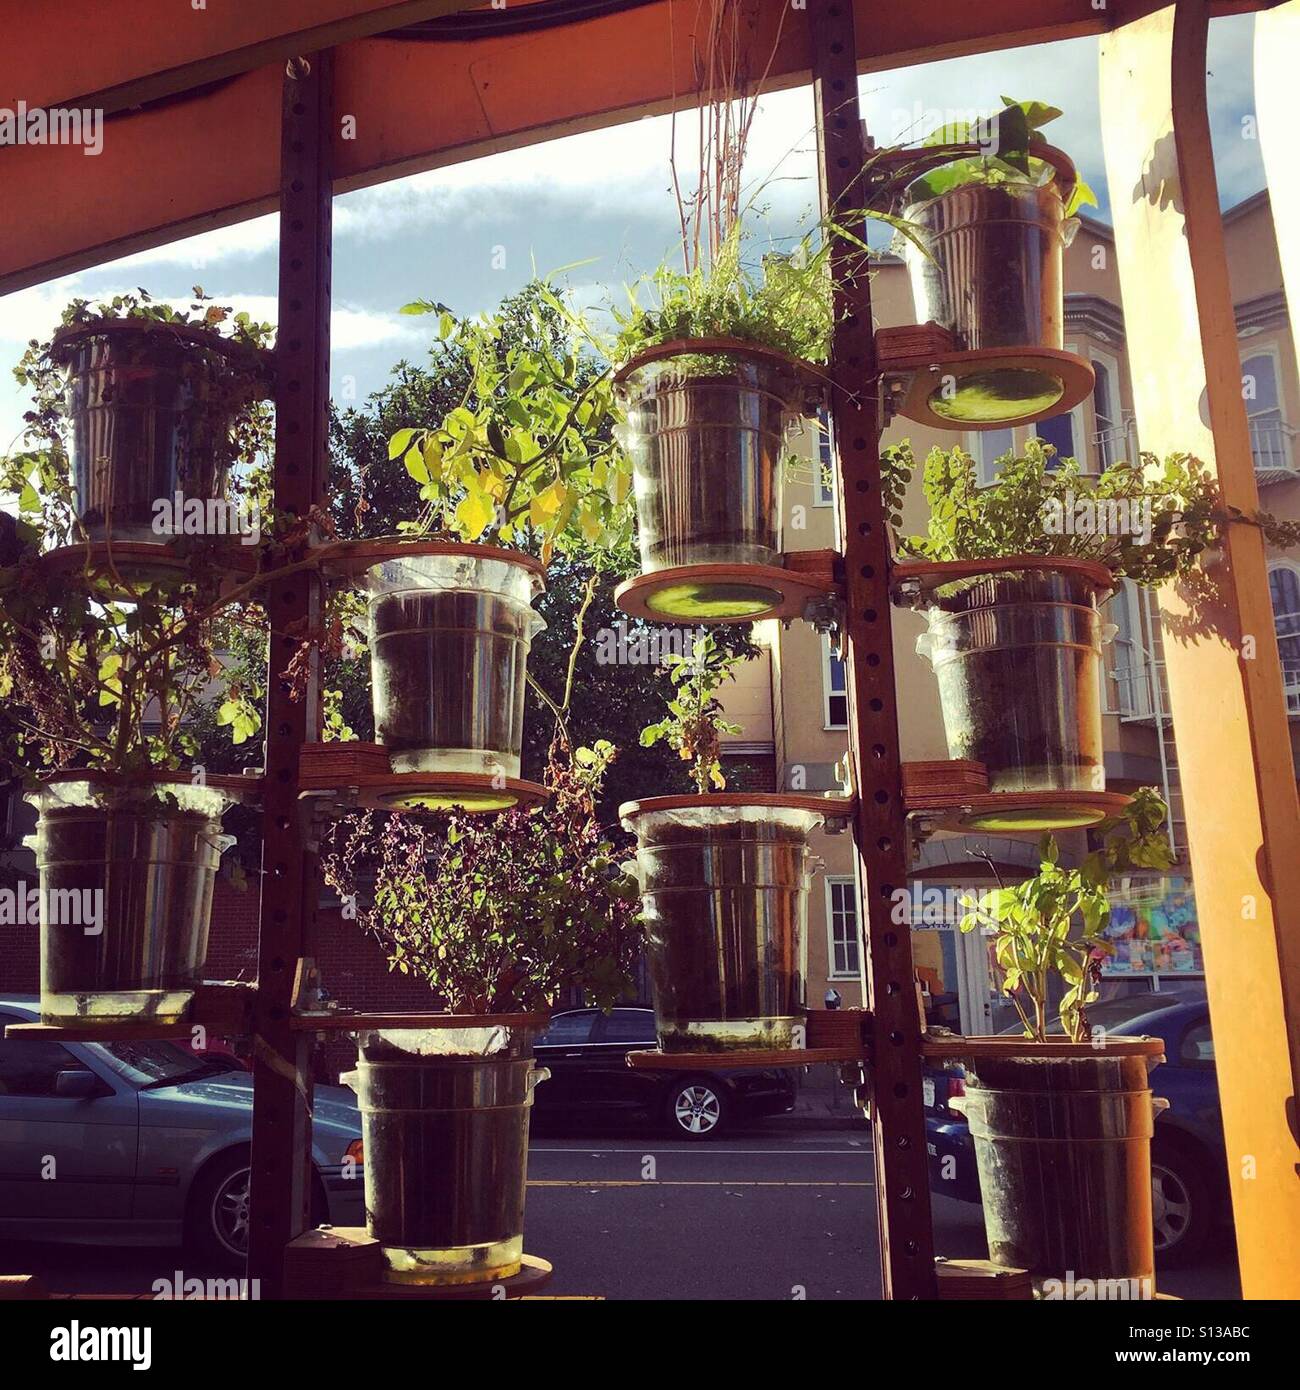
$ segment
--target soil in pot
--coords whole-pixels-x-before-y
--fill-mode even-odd
[[[813,811],[734,805],[639,813],[633,825],[638,837],[637,867],[660,1047],[665,1051],[715,1051],[795,1047],[805,1008],[807,900],[813,861],[807,838],[823,819]]]
[[[532,639],[544,622],[529,606],[536,587],[532,572],[509,560],[450,554],[409,557],[374,567],[368,574],[374,714],[377,740],[390,750],[394,771],[464,772],[518,777],[520,768],[527,657]]]
[[[90,539],[157,543],[182,529],[178,518],[156,529],[157,501],[172,503],[178,493],[187,501],[223,499],[235,448],[230,430],[237,415],[266,393],[265,373],[250,353],[207,345],[168,326],[115,322],[100,329],[73,329],[56,337],[52,356],[68,368],[66,407],[70,425],[74,506]]]
[[[1062,573],[1037,571],[992,575],[939,590],[927,614],[929,629],[917,646],[930,659],[937,677],[949,757],[985,763],[991,792],[1098,791],[1105,790],[1101,710],[1101,661],[1102,627],[1092,580]]]
[[[28,843],[34,848],[41,879],[41,1014],[45,1023],[173,1023],[182,1021],[204,969],[215,876],[225,842],[220,821],[228,799],[215,789],[182,783],[154,785],[56,781],[31,796],[40,811],[37,832]]]
[[[1041,1291],[1046,1280],[1060,1280],[1062,1287],[1079,1287],[1078,1280],[1122,1280],[1129,1292],[1115,1296],[1145,1298],[1153,1296],[1153,1239],[1150,1146],[1154,1123],[1147,1057],[1115,1055],[1081,1044],[1078,1057],[1034,1057],[1027,1044],[1026,1055],[967,1063],[965,1107],[975,1148],[990,1256],[996,1263],[1028,1269]],[[1108,1049],[1123,1040],[1109,1039]]]
[[[533,1087],[547,1075],[532,1064],[533,1029],[494,1026],[459,1029],[360,1033],[356,1090],[363,1120],[364,1172],[368,1232],[381,1243],[391,1282],[462,1283],[506,1278],[519,1271],[523,1250],[523,1227],[529,1119]]]
[[[800,378],[800,363],[712,352],[652,360],[629,371],[618,388],[627,418],[621,436],[632,458],[642,573],[693,564],[780,565],[785,439],[793,420],[803,414],[807,388]],[[735,594],[722,594],[728,616],[737,616]]]

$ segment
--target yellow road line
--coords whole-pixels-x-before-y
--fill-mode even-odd
[[[527,1187],[592,1188],[665,1187],[670,1186],[735,1188],[740,1187],[845,1187],[858,1188],[875,1186],[869,1181],[837,1181],[829,1180],[815,1181],[755,1180],[644,1180],[640,1179],[624,1180],[535,1180],[528,1180]]]

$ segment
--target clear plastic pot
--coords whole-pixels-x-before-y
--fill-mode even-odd
[[[362,1115],[367,1229],[381,1243],[390,1282],[461,1283],[503,1279],[519,1271],[522,1255],[529,1116],[535,1086],[550,1074],[532,1063],[532,1044],[539,1028],[496,1026],[445,1030],[364,1032],[358,1035],[358,1066],[354,1082]]]
[[[782,549],[783,468],[787,430],[804,412],[807,391],[797,363],[733,353],[712,352],[653,359],[633,368],[618,385],[626,419],[620,435],[632,458],[642,572],[649,573],[672,567],[709,564],[780,565]]]
[[[530,605],[542,586],[536,573],[504,552],[493,558],[468,551],[405,557],[385,562],[368,570],[372,696],[377,740],[392,752],[393,769],[519,776],[527,657],[533,636],[546,625]]]
[[[72,483],[76,513],[92,540],[110,539],[127,542],[158,542],[181,528],[177,517],[155,529],[155,504],[163,499],[170,505],[178,492],[186,499],[213,500],[225,497],[227,471],[235,452],[230,433],[235,416],[263,393],[250,354],[203,343],[190,333],[171,326],[124,321],[66,330],[56,338],[52,356],[67,367],[66,409],[71,428]]]
[[[793,1047],[804,1016],[807,961],[806,931],[808,892],[815,862],[807,840],[825,817],[810,811],[752,805],[699,805],[687,808],[643,811],[623,823],[638,835],[637,870],[660,1048],[668,1052]]]
[[[965,1108],[976,1155],[990,1256],[997,1263],[1028,1269],[1040,1289],[1044,1281],[1114,1280],[1133,1281],[1122,1297],[1152,1297],[1154,1263],[1150,1143],[1155,1127],[1147,1057],[1110,1054],[1122,1039],[1108,1039],[1106,1053],[1081,1043],[1078,1057],[1039,1057],[1027,1043],[1025,1056],[967,1062]]]
[[[991,575],[950,587],[955,591],[935,598],[925,612],[930,629],[918,639],[918,651],[929,659],[937,677],[949,758],[979,761],[987,766],[991,792],[1105,790],[1101,704],[1102,627],[1095,582],[1085,577],[1045,570]]]
[[[1040,186],[1009,183],[962,185],[932,199],[907,205],[903,215],[913,223],[920,246],[908,238],[901,242],[911,284],[918,323],[932,321],[951,331],[960,350],[1026,347],[1062,348],[1063,342],[1063,251],[1077,229],[1077,220],[1064,218],[1062,199],[1055,182]]]
[[[230,800],[218,790],[186,783],[144,784],[90,781],[53,781],[27,797],[40,811],[36,834],[26,841],[36,854],[41,890],[41,1015],[46,1023],[168,1023],[182,1022],[205,964],[213,891],[221,854],[231,841],[221,834],[221,817]]]

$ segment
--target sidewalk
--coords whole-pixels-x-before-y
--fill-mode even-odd
[[[794,1109],[784,1114],[765,1117],[765,1124],[795,1129],[850,1130],[869,1133],[869,1124],[861,1112],[853,1106],[851,1088],[840,1083],[838,1065],[819,1065],[797,1074],[798,1091]]]

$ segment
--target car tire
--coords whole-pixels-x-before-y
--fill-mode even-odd
[[[1155,1230],[1155,1257],[1158,1264],[1170,1267],[1190,1262],[1201,1252],[1212,1230],[1213,1216],[1210,1185],[1203,1170],[1204,1157],[1188,1145],[1157,1139],[1152,1144],[1153,1219]]]
[[[669,1131],[676,1137],[697,1142],[716,1138],[730,1127],[731,1099],[717,1079],[706,1076],[688,1076],[679,1079],[670,1086],[665,1098],[664,1117]]]
[[[212,1267],[225,1271],[243,1270],[245,1264],[249,1226],[249,1186],[251,1174],[249,1155],[242,1151],[235,1151],[210,1163],[200,1174],[192,1188],[187,1208],[187,1242],[196,1255]]]

